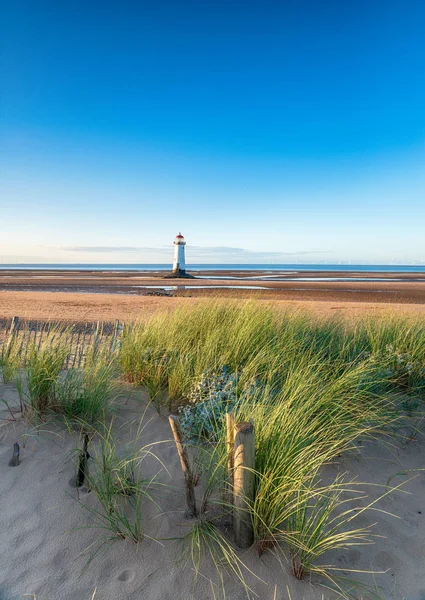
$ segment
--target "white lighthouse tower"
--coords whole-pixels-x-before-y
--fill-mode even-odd
[[[180,232],[176,237],[174,243],[174,251],[173,270],[172,272],[174,277],[186,277],[185,264],[185,248],[186,242],[183,235]]]

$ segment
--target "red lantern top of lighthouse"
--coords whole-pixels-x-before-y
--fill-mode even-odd
[[[174,244],[179,245],[185,245],[186,243],[183,235],[179,232],[175,239]]]

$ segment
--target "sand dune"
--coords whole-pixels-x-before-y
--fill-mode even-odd
[[[16,600],[26,594],[36,594],[39,600],[89,600],[95,588],[98,600],[114,600],[124,597],[128,600],[181,600],[213,598],[210,580],[215,581],[214,569],[206,562],[194,594],[192,587],[192,571],[178,568],[176,561],[181,554],[180,543],[165,539],[180,537],[190,523],[184,518],[185,498],[182,475],[176,450],[171,441],[157,447],[155,451],[170,471],[162,469],[158,478],[168,487],[157,497],[160,509],[146,505],[146,534],[163,541],[145,539],[139,547],[127,541],[118,540],[85,571],[88,547],[102,539],[102,531],[91,528],[94,518],[78,504],[76,491],[69,485],[76,471],[70,456],[78,442],[77,437],[65,432],[64,428],[53,424],[45,425],[37,432],[20,419],[17,423],[0,422],[1,509],[0,514],[0,599]],[[339,575],[360,581],[381,593],[381,598],[418,600],[425,596],[425,576],[423,571],[425,526],[424,486],[425,440],[411,431],[392,446],[371,442],[360,445],[357,452],[340,458],[337,463],[328,466],[324,476],[333,477],[340,472],[384,487],[364,487],[369,501],[381,495],[389,478],[399,473],[392,481],[393,485],[414,477],[404,488],[409,494],[397,492],[383,499],[378,506],[386,512],[363,513],[357,524],[363,526],[378,522],[373,531],[379,535],[373,544],[329,553],[325,562],[337,566]],[[294,579],[287,564],[281,563],[269,552],[260,558],[252,550],[240,554],[245,562],[263,582],[247,573],[248,581],[260,600],[284,599],[313,600],[337,598],[321,586],[317,577],[299,582]],[[142,435],[141,444],[170,439],[168,420],[149,410],[145,417],[149,422]],[[144,410],[143,397],[120,398],[115,427],[140,420]],[[226,581],[227,597],[233,600],[247,598],[239,584],[229,577]],[[0,385],[0,395],[15,407],[18,401],[14,385]],[[21,464],[13,469],[9,465],[13,441],[21,444]],[[80,496],[81,503],[94,504],[95,498],[83,491]],[[379,571],[375,576],[359,573],[349,573],[347,569]],[[148,475],[158,470],[158,464],[152,460],[146,467]],[[372,593],[358,591],[353,597],[373,598]],[[131,426],[125,435],[121,432],[123,445],[131,436]],[[4,406],[0,416],[5,420],[9,414]]]

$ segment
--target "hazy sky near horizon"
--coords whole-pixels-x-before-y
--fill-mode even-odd
[[[425,257],[425,4],[422,0],[328,0],[248,1],[97,1],[3,0],[0,27],[0,213],[1,217],[0,262],[139,263],[170,263],[174,236],[181,230],[188,242],[188,263],[277,263],[311,262],[424,263]]]

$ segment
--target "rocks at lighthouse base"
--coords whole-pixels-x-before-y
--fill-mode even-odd
[[[195,277],[189,274],[184,270],[182,270],[178,268],[171,273],[164,276],[166,277],[163,278],[170,279],[180,278],[189,279],[195,279]]]

